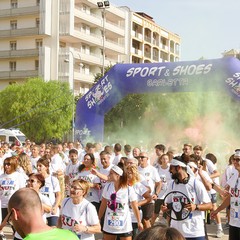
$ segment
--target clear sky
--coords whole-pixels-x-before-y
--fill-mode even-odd
[[[143,12],[153,17],[155,22],[162,27],[170,31],[178,34],[181,38],[181,61],[197,60],[202,57],[208,59],[220,58],[225,50],[240,49],[240,23],[239,19],[240,13],[240,0],[161,0],[110,0],[111,3],[117,6],[128,6],[132,11]]]

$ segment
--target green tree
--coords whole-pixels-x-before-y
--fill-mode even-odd
[[[72,94],[67,83],[62,83],[58,81],[50,81],[46,82],[39,78],[31,78],[24,84],[16,84],[8,86],[7,88],[0,92],[0,128],[18,128],[25,133],[27,137],[34,141],[39,142],[48,140],[52,138],[62,138],[63,134],[70,129],[72,117]]]

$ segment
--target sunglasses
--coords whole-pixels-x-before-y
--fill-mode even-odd
[[[74,186],[69,187],[75,191],[79,190],[83,190],[83,188],[79,188]]]
[[[233,160],[237,162],[239,162],[240,160],[240,158],[234,158]]]
[[[146,156],[138,156],[138,159],[142,159],[146,158]]]
[[[4,166],[11,166],[11,163],[10,162],[6,162],[5,161]]]
[[[110,197],[111,202],[109,206],[110,209],[115,212],[117,208],[116,195],[116,193],[112,193]]]
[[[28,179],[27,182],[31,182],[32,183],[36,182],[36,180],[32,179]]]

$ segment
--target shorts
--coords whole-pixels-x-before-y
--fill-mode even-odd
[[[142,206],[141,207],[143,215],[142,217],[144,220],[148,220],[151,219],[154,211],[154,203],[149,203],[147,204],[146,204]]]
[[[164,202],[163,199],[157,199],[155,202],[154,208],[154,212],[155,214],[159,214],[160,210],[161,210],[161,206],[162,206]]]
[[[116,233],[118,234],[114,233],[110,233],[105,231],[103,231],[104,234],[117,236],[120,237],[127,237],[132,236],[132,232],[122,233]]]
[[[211,194],[211,201],[212,203],[216,203],[217,201],[217,194],[215,193],[213,194]]]

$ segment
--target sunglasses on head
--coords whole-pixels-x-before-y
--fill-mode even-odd
[[[116,195],[116,193],[113,193],[113,195],[112,193],[110,197],[111,201],[111,202],[109,206],[110,209],[115,212],[117,208]]]

